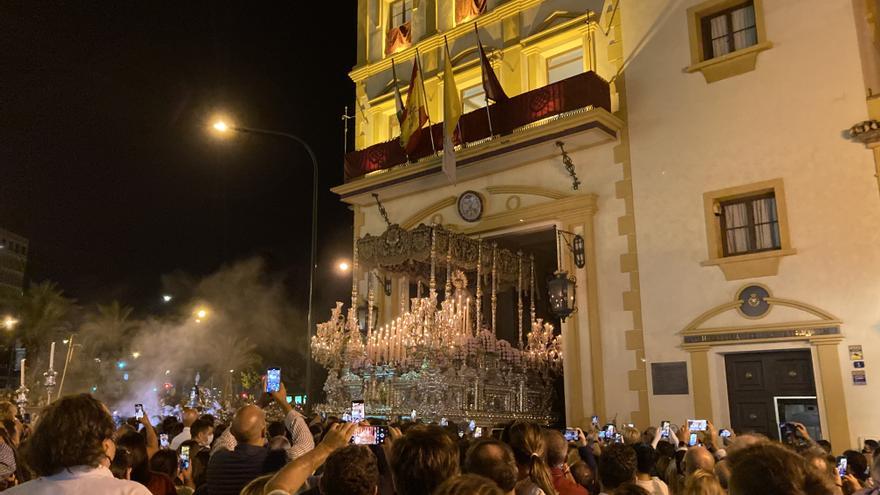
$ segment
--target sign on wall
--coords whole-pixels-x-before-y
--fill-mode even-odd
[[[687,364],[685,361],[677,362],[651,363],[652,375],[653,395],[687,395],[689,391],[687,371]]]

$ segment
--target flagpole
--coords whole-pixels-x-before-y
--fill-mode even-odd
[[[402,126],[403,116],[403,104],[400,96],[398,78],[396,74],[396,66],[393,58],[391,59],[392,67],[394,89],[395,107],[395,111],[397,118],[399,126]]]
[[[494,136],[491,114],[489,107],[489,103],[488,94],[485,87],[485,82],[484,83],[484,98],[488,120],[489,127],[490,131],[490,138]],[[484,53],[478,29],[477,23],[474,22],[475,31],[478,41],[479,48],[482,56]],[[485,79],[485,74],[483,74],[483,82]],[[481,68],[481,71],[486,69],[485,68]],[[483,65],[481,60],[481,67]]]
[[[431,128],[433,124],[430,118],[430,114],[428,106],[427,94],[424,81],[425,77],[424,73],[421,66],[420,58],[420,54],[416,46],[416,58],[415,63],[418,64],[418,69],[421,76],[421,80],[423,96],[424,98],[425,110],[429,126],[429,133],[431,141],[433,151],[436,156],[437,152],[433,136],[433,133]]]

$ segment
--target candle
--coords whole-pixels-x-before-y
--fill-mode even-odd
[[[49,365],[49,369],[52,370],[54,369],[54,359],[55,343],[54,340],[51,344],[50,350]]]
[[[22,358],[20,364],[20,383],[21,387],[25,387],[25,364],[26,358]]]

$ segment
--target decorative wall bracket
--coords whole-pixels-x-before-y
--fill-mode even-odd
[[[573,190],[578,190],[581,183],[576,174],[573,162],[570,157],[564,149],[564,143],[561,141],[556,141],[556,146],[560,148],[562,156],[562,160],[566,170],[570,176],[572,180],[572,186]]]

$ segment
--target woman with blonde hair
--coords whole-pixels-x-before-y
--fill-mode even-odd
[[[515,490],[516,495],[558,495],[553,485],[551,473],[545,461],[546,446],[544,433],[541,427],[533,423],[517,422],[510,427],[508,439],[508,443],[513,451],[519,474]]]
[[[684,488],[683,495],[725,495],[725,492],[721,486],[719,481],[714,473],[706,470],[698,469],[691,474],[686,480]]]

